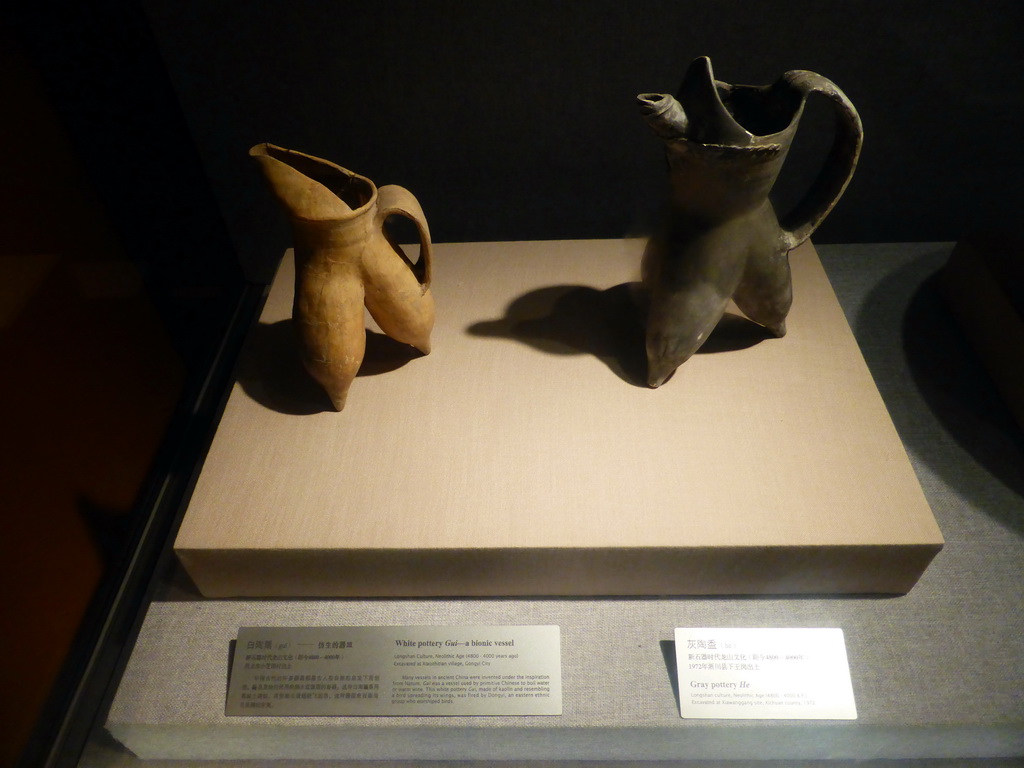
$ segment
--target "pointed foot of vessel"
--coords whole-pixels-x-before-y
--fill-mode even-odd
[[[363,349],[359,348],[356,355],[347,355],[331,363],[319,358],[311,360],[307,357],[302,361],[307,371],[320,386],[330,399],[336,411],[340,412],[344,409],[349,391],[361,364],[363,357]]]
[[[647,383],[650,388],[658,388],[668,380],[674,373],[679,366],[670,362],[653,360],[648,359],[648,372]]]

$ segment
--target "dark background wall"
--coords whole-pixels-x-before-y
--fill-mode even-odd
[[[711,55],[717,78],[734,83],[766,84],[788,69],[812,69],[834,80],[860,109],[867,136],[860,168],[844,199],[815,237],[819,242],[954,240],[975,229],[1016,221],[1021,200],[1017,178],[1024,165],[1024,5],[1017,0],[793,0],[753,3],[742,0],[681,0],[654,2],[524,0],[387,2],[236,2],[232,0],[142,0],[160,50],[238,253],[249,275],[264,280],[288,238],[286,227],[245,153],[251,144],[268,141],[329,159],[381,183],[401,183],[420,197],[437,241],[610,237],[643,233],[663,196],[664,170],[661,148],[643,123],[633,103],[639,91],[675,92],[689,61],[700,55]],[[827,149],[830,120],[825,104],[813,105],[778,190],[783,208],[798,198]]]

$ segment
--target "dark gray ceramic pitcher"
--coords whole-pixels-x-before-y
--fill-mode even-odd
[[[853,105],[833,82],[813,72],[793,70],[767,86],[728,85],[714,79],[710,60],[704,56],[691,63],[676,98],[666,94],[641,94],[638,99],[643,114],[665,145],[670,170],[671,190],[669,213],[660,231],[649,242],[643,258],[642,279],[649,301],[646,334],[649,386],[658,387],[701,346],[724,314],[730,298],[745,315],[780,337],[786,333],[785,321],[793,299],[788,253],[810,236],[839,199],[854,173],[863,139],[862,124]],[[830,154],[804,199],[781,223],[767,197],[784,163],[810,93],[823,93],[836,108],[836,131]]]

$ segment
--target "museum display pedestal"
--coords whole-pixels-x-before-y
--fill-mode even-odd
[[[251,333],[233,389],[174,547],[190,577],[207,597],[259,596],[439,596],[874,593],[907,593],[942,546],[942,536],[817,255],[809,242],[791,254],[795,300],[784,339],[776,339],[736,314],[729,314],[700,351],[657,391],[644,386],[642,329],[630,296],[644,243],[630,240],[451,244],[435,246],[433,286],[438,310],[431,355],[418,358],[376,333],[369,337],[367,360],[340,415],[299,368],[290,319],[294,273],[290,252],[283,261],[258,324]]]
[[[786,766],[799,759],[851,768],[865,761],[932,758],[945,767],[1012,763],[1024,750],[1024,617],[1019,605],[1024,586],[1019,433],[1007,411],[985,410],[984,403],[1001,404],[935,292],[932,278],[948,258],[951,244],[900,244],[822,246],[822,259],[892,416],[947,544],[908,594],[902,596],[668,597],[525,599],[203,599],[176,565],[159,576],[159,583],[104,721],[109,734],[91,744],[80,765],[92,768],[136,768],[146,759],[205,760],[297,760],[323,767],[368,759],[454,766],[458,760],[577,761],[591,758],[626,766],[657,759],[693,766],[716,765],[751,768],[773,758]],[[466,626],[556,624],[561,632],[563,715],[552,717],[229,717],[224,713],[232,644],[241,626]],[[858,719],[854,721],[694,720],[681,718],[675,680],[674,627],[837,627],[844,632]],[[240,369],[240,379],[253,397],[294,414],[331,408],[324,395],[305,403],[280,389],[256,389],[251,357]],[[633,243],[562,245],[577,257],[613,246],[625,262],[636,256]],[[594,375],[611,370],[591,353],[560,362],[589,362]],[[355,381],[350,407],[358,404],[357,393],[393,375]],[[658,398],[686,380],[678,377],[658,391],[636,390]],[[837,429],[854,415],[843,409],[835,418]],[[542,253],[553,245],[523,244]],[[450,246],[476,254],[478,246]],[[525,320],[522,331],[538,327]]]

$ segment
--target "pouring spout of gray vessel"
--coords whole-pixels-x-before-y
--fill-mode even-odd
[[[646,93],[637,95],[637,100],[641,113],[658,136],[667,140],[683,138],[686,134],[688,126],[688,119],[682,105],[670,94]]]
[[[708,57],[700,57],[690,65],[676,97],[662,93],[642,93],[636,97],[641,113],[658,136],[667,141],[686,139],[702,144],[744,147],[755,143],[755,136],[739,123],[723,101],[723,95],[732,94],[733,87],[715,80]]]

